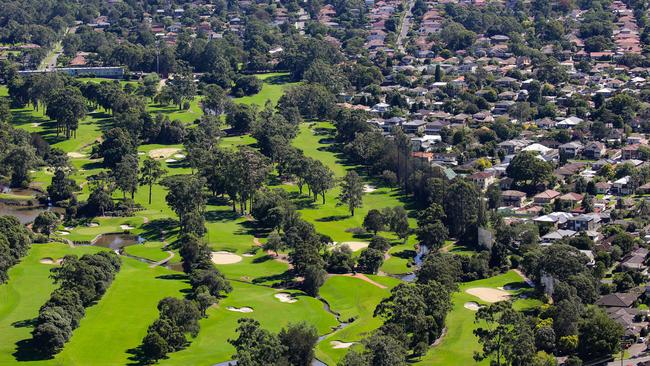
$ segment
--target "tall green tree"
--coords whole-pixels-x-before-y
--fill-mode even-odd
[[[149,157],[144,160],[140,172],[139,185],[146,185],[149,187],[148,202],[150,205],[152,201],[152,189],[153,185],[157,183],[159,179],[163,177],[166,172],[162,167],[160,162]]]
[[[361,207],[363,202],[362,199],[364,186],[363,182],[359,176],[355,171],[349,171],[343,179],[341,183],[341,192],[339,196],[339,200],[341,204],[346,204],[352,216],[354,216],[355,209]]]

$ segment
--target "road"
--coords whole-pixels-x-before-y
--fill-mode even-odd
[[[412,9],[415,4],[415,0],[409,0],[408,7],[406,13],[402,22],[400,32],[397,39],[397,46],[399,52],[405,52],[404,41],[407,35],[411,25],[412,19]]]
[[[645,353],[647,346],[643,344],[636,343],[629,347],[627,351],[631,358],[625,359],[621,362],[620,359],[609,362],[606,366],[635,366],[641,362],[650,361],[650,356]]]

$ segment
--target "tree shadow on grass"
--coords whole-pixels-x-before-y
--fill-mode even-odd
[[[252,263],[257,264],[263,263],[274,259],[273,256],[269,255],[265,255],[253,259]]]
[[[414,250],[404,250],[394,253],[392,253],[391,256],[397,257],[403,259],[407,259],[409,260],[414,258],[417,254],[418,253]]]
[[[294,288],[298,285],[293,281],[294,275],[292,270],[288,270],[280,274],[277,274],[265,276],[258,277],[252,280],[251,282],[258,285],[271,282],[271,287],[276,288]]]
[[[163,230],[166,232],[165,236],[171,236],[177,228],[179,223],[177,220],[169,218],[162,219],[156,219],[142,225],[142,229],[145,230],[139,235],[146,239],[151,241],[155,241],[159,239],[161,234]]]
[[[349,215],[332,215],[330,216],[322,217],[315,220],[315,221],[322,222],[328,222],[339,221],[344,220],[350,217]]]
[[[205,212],[204,216],[207,222],[216,222],[233,221],[238,219],[242,216],[240,214],[231,210],[212,210]]]
[[[156,279],[168,280],[172,280],[176,281],[180,280],[181,281],[186,281],[188,280],[188,276],[185,274],[168,274],[166,275],[161,275],[156,277]]]
[[[37,349],[31,339],[24,339],[16,342],[16,351],[12,354],[17,361],[38,361],[50,359],[54,357],[51,355],[45,355],[41,353],[39,349]]]
[[[276,85],[286,84],[291,82],[292,81],[290,75],[276,75],[278,76],[274,76],[266,78],[263,82],[267,84]]]
[[[103,163],[104,162],[98,161],[92,161],[94,162],[89,162],[82,165],[81,168],[85,170],[92,170],[104,168]]]
[[[139,347],[133,348],[127,350],[126,353],[132,355],[127,360],[132,361],[126,364],[132,366],[145,365],[149,365],[155,363],[153,360],[146,356],[143,350],[141,344]]]
[[[15,328],[19,328],[34,327],[36,326],[37,318],[33,318],[31,319],[27,319],[19,321],[13,322],[11,325]]]

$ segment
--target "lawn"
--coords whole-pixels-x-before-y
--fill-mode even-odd
[[[337,331],[328,336],[318,344],[316,352],[317,358],[329,365],[334,365],[346,355],[348,349],[342,348],[334,349],[330,342],[334,341],[347,342],[357,342],[364,338],[367,334],[381,325],[381,319],[373,317],[374,309],[380,301],[390,295],[390,289],[401,282],[397,279],[389,277],[369,276],[373,280],[387,287],[383,289],[357,278],[340,276],[331,276],[320,290],[321,295],[330,305],[332,310],[340,314],[340,320],[346,322],[352,321],[348,326]]]
[[[160,365],[206,365],[231,360],[235,350],[226,340],[236,338],[237,319],[248,317],[258,320],[264,328],[274,332],[278,331],[289,322],[306,321],[316,326],[319,334],[323,335],[329,332],[338,324],[334,315],[327,313],[324,309],[323,303],[298,291],[280,291],[267,287],[232,281],[234,291],[220,301],[219,305],[208,310],[208,318],[201,320],[201,332],[187,349],[169,355],[169,359],[160,361]],[[273,297],[277,292],[287,292],[293,294],[298,301],[294,303],[284,303]],[[227,310],[228,307],[249,307],[253,309],[252,313],[244,314]]]
[[[478,298],[465,292],[465,290],[476,287],[485,287],[496,288],[511,284],[524,285],[522,278],[512,270],[504,274],[486,279],[464,283],[460,285],[460,290],[452,295],[453,308],[446,318],[447,332],[440,344],[434,347],[420,360],[419,365],[464,365],[477,364],[473,358],[474,351],[480,350],[480,346],[472,331],[477,327],[474,321],[475,312],[464,307],[465,302],[476,302],[480,304],[487,304]],[[532,299],[516,299],[513,304],[514,308],[518,310],[524,310],[542,305],[540,301]],[[513,294],[532,291],[524,289],[517,291],[507,291]],[[486,360],[479,365],[488,365],[490,361]]]
[[[49,297],[51,292],[55,287],[49,277],[51,265],[41,264],[38,260],[48,257],[56,260],[68,254],[75,254],[79,255],[96,252],[101,249],[93,247],[82,247],[72,248],[66,245],[54,243],[50,244],[34,244],[27,255],[20,262],[8,271],[9,279],[7,283],[0,285],[0,337],[0,364],[7,365],[17,363],[12,355],[15,351],[16,342],[30,337],[31,327],[23,324],[37,316],[39,309]]]
[[[237,103],[248,104],[255,104],[262,108],[269,99],[275,106],[286,89],[292,85],[297,85],[297,83],[290,82],[288,73],[269,73],[267,74],[258,74],[257,77],[263,81],[263,86],[259,93],[251,96],[247,96],[239,98],[233,98],[233,101]]]

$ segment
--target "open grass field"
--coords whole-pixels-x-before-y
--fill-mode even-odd
[[[323,303],[318,300],[295,291],[281,291],[266,287],[232,281],[233,292],[217,306],[208,310],[208,318],[201,321],[201,332],[188,348],[179,352],[171,354],[169,359],[161,361],[160,365],[206,365],[231,360],[235,350],[226,340],[236,337],[235,329],[239,318],[248,317],[258,320],[264,328],[276,332],[289,322],[306,321],[316,326],[320,335],[326,334],[338,325],[335,316],[325,311]],[[273,296],[279,292],[291,293],[298,300],[294,303],[283,303]],[[249,307],[253,309],[252,313],[243,314],[227,310],[227,307]],[[278,316],[285,313],[289,316]]]
[[[464,365],[477,364],[473,357],[473,352],[479,350],[480,346],[472,331],[478,326],[474,322],[475,312],[464,307],[466,302],[475,302],[479,304],[487,304],[486,302],[465,292],[468,289],[482,287],[498,289],[509,284],[513,285],[526,286],[522,278],[513,271],[490,278],[461,284],[458,292],[452,296],[453,308],[446,318],[447,332],[438,346],[432,348],[420,361],[417,365]],[[524,310],[542,305],[538,300],[530,299],[515,299],[513,305],[516,310]],[[520,295],[531,291],[529,288],[515,291],[506,291],[514,295]],[[485,360],[479,365],[488,365],[490,360]]]
[[[296,83],[289,82],[289,77],[287,73],[269,73],[267,74],[260,74],[256,76],[263,81],[263,86],[259,93],[251,96],[247,96],[239,98],[234,98],[233,101],[237,103],[250,104],[256,104],[262,108],[269,99],[275,106],[286,88],[298,84]]]
[[[357,278],[340,276],[330,276],[321,290],[321,295],[329,304],[332,310],[340,314],[340,320],[351,324],[329,335],[318,345],[316,353],[317,358],[329,365],[334,365],[346,355],[348,348],[333,348],[331,342],[336,341],[349,343],[361,341],[369,332],[381,326],[381,319],[373,317],[374,310],[379,302],[390,295],[390,289],[400,283],[399,279],[379,276],[368,276],[373,280],[387,287],[381,288]]]

